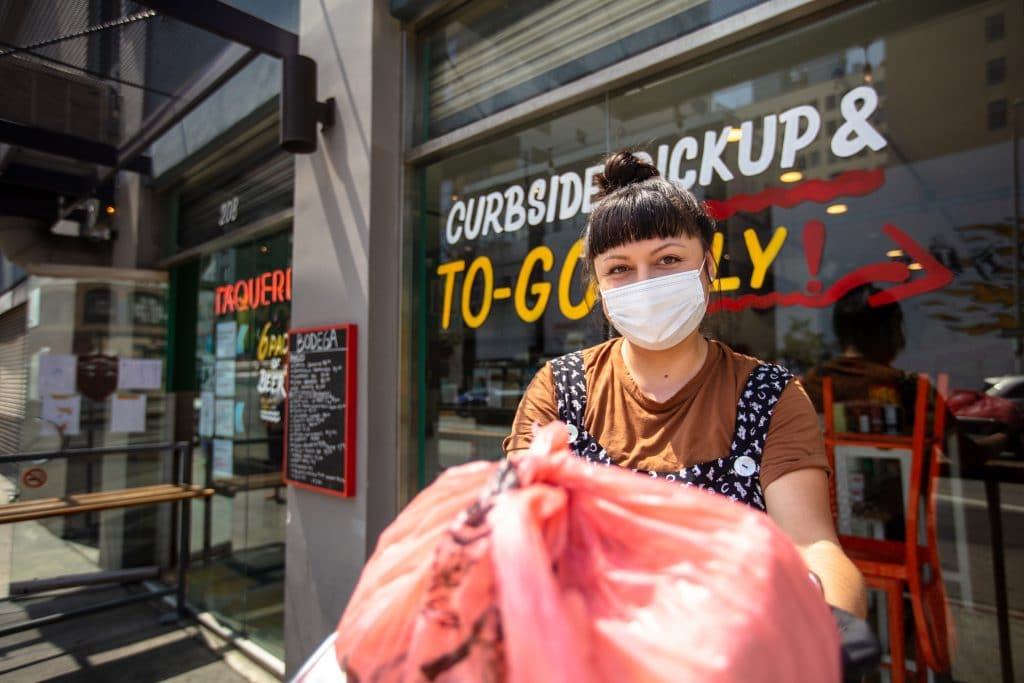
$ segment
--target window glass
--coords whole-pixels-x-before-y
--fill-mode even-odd
[[[292,234],[287,232],[207,255],[200,260],[196,340],[199,395],[196,419],[202,457],[196,479],[211,477],[216,494],[211,501],[194,504],[193,567],[189,577],[190,599],[277,654],[283,655],[284,491],[280,484],[283,461],[284,374],[291,305]]]
[[[1004,82],[1006,77],[1006,58],[1003,56],[988,61],[986,67],[986,80],[989,85],[996,85]]]
[[[457,13],[444,18],[438,27],[424,34],[422,63],[424,86],[420,139],[438,136],[661,44],[704,27],[758,4],[760,0],[689,0],[669,3],[626,0],[612,4],[591,0],[522,1],[514,3],[492,0],[465,4]]]
[[[98,449],[164,443],[171,441],[174,408],[164,380],[167,330],[167,285],[160,276],[129,280],[123,271],[97,277],[95,271],[88,277],[50,277],[28,275],[23,347],[28,367],[23,420],[15,452],[43,452],[67,449]],[[77,514],[10,526],[10,580],[23,581],[57,575],[158,564],[168,548],[162,543],[171,520],[155,505],[127,509]],[[155,450],[130,454],[88,455],[4,464],[2,473],[10,483],[10,500],[28,501],[170,482],[173,453]],[[17,388],[0,382],[0,392]]]
[[[548,359],[602,339],[602,320],[590,315],[590,304],[581,281],[578,241],[586,216],[583,212],[586,170],[605,150],[604,106],[597,104],[431,166],[424,171],[420,237],[416,249],[427,265],[421,275],[423,301],[416,306],[425,317],[418,369],[428,392],[424,406],[423,481],[429,481],[442,468],[477,458],[500,458],[501,444],[521,395],[536,370]]]
[[[997,130],[1006,128],[1008,121],[1008,103],[1006,99],[994,101],[989,103],[987,109],[987,123],[989,130]]]
[[[1005,35],[1005,17],[1004,13],[998,13],[985,18],[985,38],[987,42],[992,42],[1002,40]]]

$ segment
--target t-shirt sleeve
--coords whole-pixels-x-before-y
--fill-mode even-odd
[[[773,413],[763,452],[760,477],[762,488],[767,488],[773,481],[790,472],[806,468],[819,468],[831,473],[824,445],[823,430],[817,414],[802,385],[794,378],[784,389]]]
[[[533,439],[533,428],[535,424],[545,425],[558,419],[557,407],[554,392],[553,375],[549,364],[545,364],[535,375],[525,392],[518,406],[510,435],[503,440],[503,448],[505,452],[528,448]]]

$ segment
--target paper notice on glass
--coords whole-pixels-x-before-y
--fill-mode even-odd
[[[217,399],[215,402],[215,427],[214,432],[216,436],[225,437],[230,438],[234,436],[234,401],[230,399]]]
[[[215,400],[213,392],[202,392],[200,401],[199,430],[200,437],[212,437],[214,434],[214,404]]]
[[[235,394],[235,384],[236,380],[235,371],[235,360],[219,360],[216,362],[215,375],[215,391],[217,396],[226,397],[233,397]]]
[[[77,357],[73,355],[51,354],[41,354],[39,358],[38,383],[38,396],[43,397],[53,395],[67,395],[75,393]]]
[[[64,436],[74,436],[80,433],[81,398],[78,394],[68,396],[44,396],[42,403],[42,418],[45,422],[44,431],[52,433],[58,429]]]
[[[237,327],[235,321],[217,322],[216,329],[216,358],[234,358]]]
[[[160,390],[163,372],[162,359],[118,359],[118,389]]]
[[[145,431],[146,406],[147,398],[146,394],[133,394],[115,393],[110,400],[110,411],[109,432],[114,433],[132,433]]]
[[[224,439],[215,439],[213,442],[213,476],[216,478],[227,478],[233,476],[233,445],[232,441]]]

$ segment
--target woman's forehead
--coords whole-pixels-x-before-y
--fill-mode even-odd
[[[702,250],[700,238],[683,235],[664,238],[657,237],[643,240],[630,241],[610,248],[598,255],[598,259],[618,255],[638,255],[651,254],[662,251],[673,250],[687,252],[698,251]]]

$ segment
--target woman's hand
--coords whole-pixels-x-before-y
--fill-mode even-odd
[[[827,475],[822,469],[806,468],[785,474],[770,484],[764,491],[767,510],[774,522],[786,532],[796,545],[808,567],[820,579],[826,602],[865,619],[867,610],[866,588],[860,572],[844,553],[837,538],[831,514]]]

